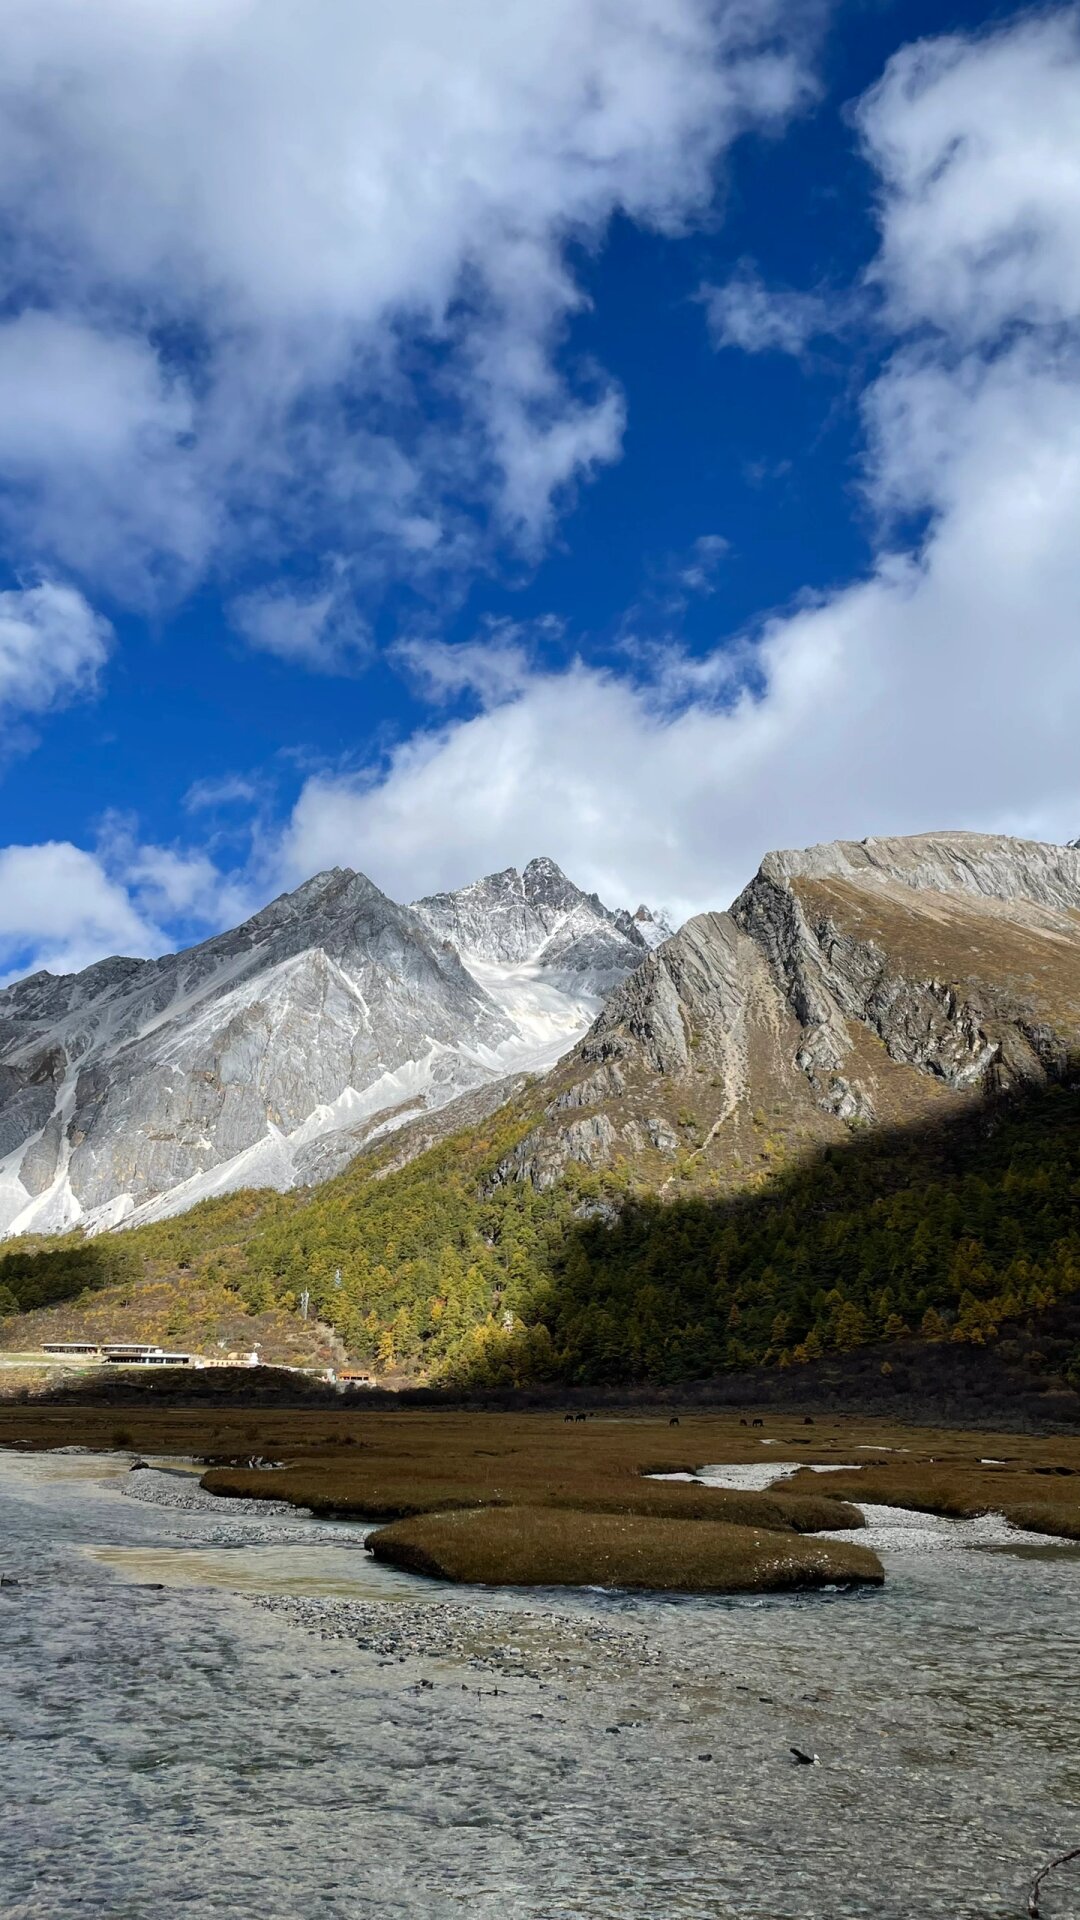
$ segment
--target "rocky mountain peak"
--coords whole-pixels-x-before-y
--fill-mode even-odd
[[[551,859],[540,858],[411,907],[394,902],[360,871],[332,867],[281,895],[240,925],[189,950],[148,960],[113,958],[65,978],[41,972],[0,992],[0,1234],[153,1217],[238,1185],[286,1186],[345,1163],[369,1134],[517,1071],[550,1066],[586,1030],[608,989],[645,955],[597,898],[578,890]]]
[[[646,946],[624,913],[619,915],[572,883],[549,856],[531,859],[522,872],[511,867],[450,892],[428,896],[415,903],[415,911],[473,967],[534,967],[547,971],[604,974],[606,982],[596,989],[603,992],[641,960]]]
[[[653,912],[644,902],[635,911],[631,918],[636,933],[650,949],[654,949],[672,936],[674,930],[667,919],[663,914]]]
[[[681,1152],[685,1174],[699,1163],[708,1176],[757,1182],[773,1163],[863,1125],[903,1126],[948,1114],[983,1096],[1063,1077],[1080,1051],[1080,851],[993,835],[947,832],[822,845],[770,854],[729,912],[697,915],[612,992],[587,1036],[553,1075],[545,1122],[517,1149],[516,1174],[547,1184],[573,1159],[599,1166],[620,1155],[662,1181],[654,1156]]]
[[[586,896],[565,874],[555,861],[544,855],[529,860],[521,875],[522,894],[531,905],[570,909],[587,897],[597,902],[595,896]]]
[[[801,879],[848,881],[861,886],[894,883],[915,890],[1014,901],[1024,900],[1052,908],[1076,907],[1080,893],[1080,850],[1006,836],[950,830],[903,837],[868,838],[858,842],[829,842],[806,849],[772,852],[763,859],[758,878],[785,883]]]

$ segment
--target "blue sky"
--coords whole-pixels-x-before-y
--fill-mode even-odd
[[[402,0],[393,17],[363,0],[11,1],[0,37],[0,976],[203,938],[327,863],[359,866],[399,899],[546,851],[617,905],[645,897],[681,915],[728,902],[770,845],[948,826],[1068,838],[1080,831],[1075,739],[1080,478],[1080,35],[1075,8],[1003,9],[897,0],[499,0]]]

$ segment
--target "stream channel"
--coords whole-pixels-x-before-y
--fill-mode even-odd
[[[883,1544],[884,1590],[735,1600],[449,1588],[379,1567],[363,1550],[364,1528],[218,1503],[212,1508],[157,1504],[153,1487],[197,1485],[157,1473],[138,1496],[122,1456],[0,1453],[0,1721],[6,1762],[0,1848],[0,1912],[6,1920],[168,1920],[186,1914],[257,1920],[735,1920],[1021,1920],[1033,1870],[1080,1840],[1080,1548],[942,1539],[938,1552]],[[1043,1920],[1080,1917],[1080,1871],[1067,1867],[1045,1884]],[[811,1767],[793,1761],[792,1744],[819,1756]]]

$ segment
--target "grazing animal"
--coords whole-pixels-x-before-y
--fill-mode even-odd
[[[745,1418],[740,1418],[740,1426],[745,1428],[747,1426],[747,1422]]]
[[[577,1413],[574,1417],[576,1422],[585,1422],[587,1419],[587,1413]]]
[[[752,1421],[752,1427],[757,1428],[763,1427],[764,1423],[761,1418],[754,1418]]]
[[[564,1417],[564,1423],[572,1423],[575,1416],[571,1413],[567,1412]]]
[[[804,1425],[813,1425],[815,1420],[810,1416],[806,1416],[804,1419]]]
[[[795,1764],[804,1765],[811,1765],[818,1764],[818,1756],[814,1753],[807,1753],[793,1744],[790,1748]]]
[[[679,1426],[680,1422],[678,1416],[672,1416],[669,1421],[669,1426],[674,1427]]]

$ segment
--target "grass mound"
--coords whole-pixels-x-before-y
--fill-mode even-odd
[[[614,1472],[561,1477],[545,1456],[544,1473],[537,1473],[535,1459],[515,1464],[513,1457],[503,1458],[494,1470],[487,1459],[447,1451],[442,1467],[430,1460],[341,1459],[337,1454],[273,1471],[227,1466],[209,1468],[201,1483],[206,1490],[227,1497],[286,1500],[317,1513],[392,1519],[457,1508],[528,1506],[673,1520],[704,1520],[804,1534],[858,1528],[864,1524],[859,1508],[812,1488],[804,1494],[777,1492],[748,1493],[685,1483],[659,1482]]]
[[[999,1513],[1015,1527],[1057,1536],[1066,1540],[1080,1540],[1080,1468],[1068,1463],[1031,1465],[1023,1461],[978,1462],[962,1465],[932,1461],[910,1464],[876,1463],[848,1473],[833,1473],[829,1478],[838,1496],[960,1519]],[[796,1489],[809,1486],[817,1476],[803,1470],[790,1482]]]
[[[867,1548],[707,1520],[680,1520],[546,1508],[484,1507],[462,1511],[433,1513],[396,1522],[373,1535],[367,1544],[375,1557],[410,1572],[470,1583],[506,1585],[595,1585],[642,1590],[705,1593],[777,1592],[851,1583],[881,1585],[885,1577],[879,1559]]]

